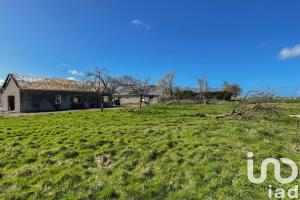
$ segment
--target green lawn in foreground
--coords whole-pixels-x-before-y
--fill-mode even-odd
[[[253,185],[247,179],[246,152],[254,151],[257,171],[260,170],[258,162],[269,157],[286,157],[294,160],[300,168],[300,122],[298,127],[295,119],[288,118],[287,114],[300,114],[300,105],[293,104],[282,107],[283,118],[279,119],[261,117],[257,120],[241,121],[227,119],[217,120],[210,118],[199,118],[194,115],[198,113],[213,114],[224,113],[229,110],[229,105],[210,105],[206,106],[192,105],[165,106],[159,105],[145,107],[138,111],[132,109],[112,110],[106,110],[102,113],[96,110],[22,117],[0,118],[0,199],[164,199],[267,199],[267,185],[281,186],[273,179],[272,167],[267,180],[263,185]],[[283,174],[290,175],[289,167],[283,167]],[[300,185],[299,178],[293,184],[283,185],[288,188],[296,184]]]

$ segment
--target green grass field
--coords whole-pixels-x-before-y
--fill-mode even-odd
[[[300,114],[300,104],[291,104],[281,107],[282,118],[260,117],[256,120],[242,121],[231,119],[216,120],[212,118],[201,118],[196,116],[197,113],[214,114],[222,114],[229,110],[229,104],[204,106],[198,105],[184,105],[170,106],[158,105],[145,107],[140,110],[129,109],[113,110],[106,110],[102,113],[96,110],[52,114],[37,116],[11,117],[0,117],[0,199],[142,199],[263,199],[267,199],[267,185],[271,184],[277,187],[289,188],[296,184],[300,185],[300,180],[296,179],[293,184],[279,185],[273,177],[273,172],[271,167],[267,181],[260,185],[254,185],[247,180],[247,151],[255,152],[256,170],[260,171],[260,160],[270,157],[278,158],[283,157],[293,159],[300,167],[300,121],[297,127],[297,119],[288,118],[288,114]],[[290,175],[289,167],[283,167],[283,174]]]

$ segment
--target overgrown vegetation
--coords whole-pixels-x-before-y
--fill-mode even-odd
[[[233,119],[226,119],[216,120],[212,118],[200,118],[195,116],[199,113],[203,113],[207,115],[218,115],[231,111],[230,103],[216,105],[154,105],[137,109],[107,110],[106,112],[90,111],[51,114],[39,116],[0,118],[0,199],[267,199],[267,184],[277,185],[271,172],[268,177],[268,181],[261,185],[251,184],[247,179],[246,164],[247,160],[246,153],[250,151],[254,152],[256,161],[269,157],[286,157],[294,160],[300,166],[299,154],[300,130],[297,124],[297,119],[288,118],[288,114],[300,114],[300,104],[286,104],[280,107],[282,115],[279,119],[266,116],[258,116],[259,120],[240,121]],[[289,174],[289,168],[284,168],[283,173]],[[299,178],[293,184],[300,184]],[[290,184],[282,186],[289,188]]]
[[[241,95],[242,89],[239,84],[231,84],[227,81],[224,81],[222,88],[217,89],[213,89],[209,86],[209,82],[205,74],[199,77],[197,81],[198,83],[198,88],[183,88],[175,85],[175,81],[174,81],[176,74],[175,72],[169,72],[159,80],[158,85],[163,91],[162,95],[160,98],[160,103],[177,103],[181,101],[186,101],[205,104],[208,104],[212,102],[223,101],[230,101],[233,97],[236,98]]]

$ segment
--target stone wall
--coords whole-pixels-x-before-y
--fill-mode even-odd
[[[128,105],[138,105],[140,100],[140,97],[135,96],[131,96],[127,95],[129,96],[124,96],[120,97],[120,104],[121,106]],[[150,96],[152,97],[145,97],[144,99],[144,103],[148,103],[150,104],[154,103],[158,103],[158,97],[154,96]]]
[[[131,96],[124,96],[120,98],[120,103],[121,107],[123,105],[135,104],[139,104],[140,99],[139,97]]]
[[[48,111],[63,110],[76,109],[95,108],[100,107],[100,97],[98,94],[90,92],[79,92],[57,91],[48,91],[26,90],[21,90],[20,95],[21,93],[21,112],[33,112]],[[105,106],[108,107],[112,106],[111,99],[112,98],[108,98],[107,102],[105,102]],[[74,97],[78,95],[81,99],[81,102],[74,103]],[[62,99],[60,104],[55,103],[55,102],[58,96]]]

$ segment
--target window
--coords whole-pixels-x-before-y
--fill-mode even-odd
[[[104,102],[105,103],[109,102],[109,97],[108,96],[104,96],[103,98]]]
[[[82,96],[78,95],[76,95],[75,97],[74,95],[73,101],[75,104],[79,104],[82,103]]]
[[[57,105],[59,105],[63,102],[62,101],[61,95],[56,95],[55,98],[55,102],[53,102]]]
[[[96,96],[94,95],[92,96],[91,97],[90,102],[92,103],[96,103]]]

